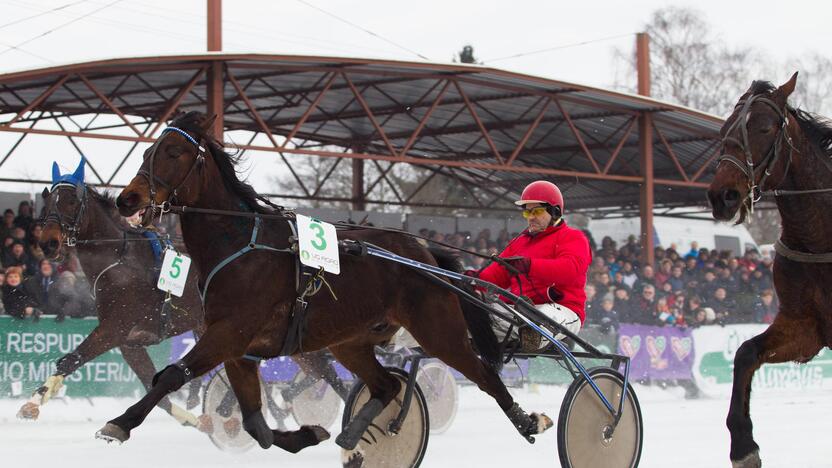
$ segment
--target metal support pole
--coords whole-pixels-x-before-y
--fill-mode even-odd
[[[218,141],[223,142],[224,120],[224,100],[223,61],[213,61],[210,65],[207,72],[207,114],[216,116],[213,126],[213,135]],[[207,0],[207,48],[209,52],[222,52],[222,0]]]
[[[364,191],[364,159],[352,159],[352,209],[358,211],[364,211],[366,207]]]
[[[654,253],[653,219],[654,199],[653,133],[652,116],[649,112],[644,112],[639,118],[639,151],[641,159],[640,165],[643,182],[641,186],[640,201],[641,236],[642,256],[643,265],[654,265]],[[649,35],[645,33],[637,33],[637,51],[638,95],[650,96],[650,74]]]

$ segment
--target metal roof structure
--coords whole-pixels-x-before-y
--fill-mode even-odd
[[[643,183],[652,186],[655,207],[673,207],[705,204],[703,190],[713,173],[722,119],[694,110],[639,96],[480,66],[345,58],[227,53],[188,55],[120,58],[0,74],[0,132],[54,135],[69,138],[95,138],[139,143],[152,141],[175,112],[195,110],[220,114],[219,124],[227,131],[243,130],[252,133],[251,142],[237,145],[245,150],[368,160],[388,170],[394,164],[416,164],[465,187],[472,193],[470,209],[506,209],[528,182],[544,177],[560,184],[571,210],[638,211]],[[364,182],[355,198],[373,204],[371,189],[387,174],[381,168],[378,180]],[[298,179],[298,192],[285,195],[316,199],[320,188]],[[409,193],[396,193],[395,205],[417,204],[424,184]],[[111,184],[131,153],[126,154],[110,175],[92,169],[102,184]],[[13,153],[17,145],[7,152],[0,147],[0,179],[10,179],[1,166]],[[111,120],[92,118],[76,125],[76,116],[106,115]],[[256,135],[268,137],[254,145]],[[644,165],[646,154],[653,170]]]

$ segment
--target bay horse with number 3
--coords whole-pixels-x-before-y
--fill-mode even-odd
[[[526,414],[515,402],[498,376],[500,353],[490,316],[410,268],[372,258],[346,255],[341,257],[341,274],[325,276],[333,294],[325,288],[311,299],[301,348],[305,352],[328,347],[340,363],[359,376],[370,390],[371,398],[335,441],[345,449],[345,463],[360,467],[362,455],[358,444],[367,426],[400,391],[400,382],[375,359],[374,346],[388,342],[400,327],[407,328],[427,353],[454,367],[495,399],[519,432],[528,439],[553,425],[546,415]],[[223,362],[244,416],[244,428],[264,449],[274,445],[295,452],[330,437],[323,428],[313,426],[287,432],[269,429],[262,417],[257,363],[243,356],[275,357],[280,353],[289,330],[291,306],[296,302],[296,254],[259,249],[236,258],[215,274],[205,295],[206,333],[182,360],[158,373],[148,394],[98,433],[107,440],[125,441],[160,398]],[[208,132],[214,119],[193,111],[174,120],[162,136],[145,153],[141,169],[116,200],[125,216],[140,210],[145,225],[169,203],[198,208],[276,215],[262,220],[254,240],[258,244],[289,250],[294,239],[293,214],[263,206],[253,188],[237,179],[234,160]],[[254,219],[186,211],[181,217],[184,240],[205,288],[207,272],[253,241]],[[445,265],[451,262],[403,234],[363,229],[344,230],[340,237],[368,242],[417,261]],[[482,357],[477,355],[469,338],[469,331]]]
[[[735,354],[733,387],[727,424],[731,436],[730,457],[735,468],[761,467],[758,444],[753,439],[749,406],[753,373],[764,363],[808,362],[823,348],[832,345],[832,252],[832,216],[829,212],[832,196],[832,125],[823,119],[788,105],[787,100],[795,89],[797,78],[797,72],[779,88],[767,82],[755,81],[741,98],[722,128],[723,152],[708,192],[714,218],[725,221],[736,219],[742,223],[761,196],[773,196],[782,220],[781,236],[775,245],[774,283],[780,302],[780,309],[773,323],[762,333],[743,343]]]

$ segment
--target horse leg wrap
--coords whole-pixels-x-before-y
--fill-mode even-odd
[[[60,358],[57,362],[56,371],[56,375],[60,375],[64,376],[72,374],[80,366],[82,361],[82,357],[78,353],[73,352],[66,355]]]
[[[373,398],[366,403],[353,418],[342,432],[336,439],[336,444],[345,449],[352,450],[356,447],[362,436],[365,431],[373,421],[375,417],[379,415],[385,407],[379,399]]]
[[[185,383],[189,381],[194,377],[193,372],[188,369],[182,361],[177,361],[177,362],[164,368],[163,370],[154,375],[152,382],[152,386],[155,386],[160,383],[165,384],[170,392],[175,391],[182,387]]]
[[[534,438],[531,436],[536,433],[536,421],[531,417],[515,402],[505,413],[513,425],[524,438],[531,443],[534,443]]]
[[[268,426],[262,414],[259,410],[243,419],[243,427],[258,443],[263,449],[267,449],[274,444],[274,436],[271,429]]]

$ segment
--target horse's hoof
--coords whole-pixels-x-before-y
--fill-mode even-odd
[[[732,468],[761,468],[762,464],[759,454],[759,450],[756,450],[739,460],[732,460]]]
[[[34,421],[38,419],[39,415],[39,405],[35,404],[31,402],[27,402],[20,408],[17,414],[17,418],[21,419]]]
[[[540,434],[551,428],[554,424],[551,418],[550,418],[544,413],[539,414],[537,413],[531,413],[530,417],[533,423],[534,434]]]
[[[212,434],[214,431],[213,420],[210,415],[206,414],[202,414],[197,419],[197,423],[196,428],[201,432],[208,434]]]
[[[223,428],[225,432],[229,437],[234,438],[240,433],[241,426],[241,422],[238,418],[232,417],[223,423]]]
[[[120,427],[110,422],[108,422],[103,428],[96,432],[95,437],[98,439],[104,440],[109,443],[114,442],[123,443],[130,438],[129,431],[126,431]]]

